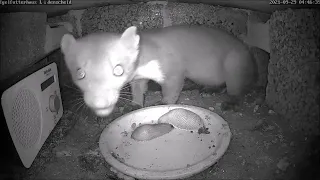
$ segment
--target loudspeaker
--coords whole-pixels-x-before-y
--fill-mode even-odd
[[[52,63],[24,78],[4,91],[1,98],[1,103],[5,119],[14,145],[24,166],[29,168],[40,150],[45,141],[55,126],[62,116],[63,112],[59,83],[57,66],[56,63]]]

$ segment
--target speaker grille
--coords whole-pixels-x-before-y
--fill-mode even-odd
[[[41,121],[40,106],[32,91],[25,89],[21,89],[18,93],[14,101],[13,105],[12,114],[13,128],[13,132],[16,136],[21,145],[25,148],[31,148],[37,141],[39,137],[41,128]]]

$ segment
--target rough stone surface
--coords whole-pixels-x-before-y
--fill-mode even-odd
[[[166,3],[154,2],[152,3],[126,4],[127,5],[114,5],[98,7],[93,7],[85,9],[83,11],[80,18],[71,12],[62,16],[51,18],[48,20],[49,22],[68,21],[76,27],[77,32],[80,30],[77,24],[77,20],[80,19],[81,23],[81,36],[96,32],[121,32],[130,26],[134,25],[139,27],[141,29],[146,29],[159,28],[170,25],[187,24],[191,24],[211,26],[222,28],[239,37],[242,34],[246,34],[246,23],[249,11],[240,9],[201,4],[173,3]]]
[[[211,5],[201,4],[174,3],[169,3],[167,8],[170,14],[169,16],[172,20],[173,25],[183,24],[200,25],[205,25],[211,27],[218,27],[223,29],[237,36],[241,34],[246,34],[246,23],[248,16],[247,10],[235,9],[237,8],[220,7]]]
[[[144,3],[144,4],[117,5],[106,6],[100,7],[95,7],[87,9],[84,13],[81,21],[82,25],[83,35],[89,34],[95,32],[122,32],[127,28],[133,25],[137,26],[144,29],[149,29],[162,27],[162,23],[161,10],[162,5],[158,4],[153,5]]]
[[[0,37],[1,41],[0,50],[0,65],[0,80],[3,80],[9,77],[27,67],[35,62],[40,56],[44,55],[44,48],[46,37],[46,18],[47,18],[45,13],[30,13],[22,12],[20,13],[9,13],[1,14],[0,19]]]
[[[311,133],[315,133],[319,132],[318,126],[319,124],[319,57],[320,21],[319,23],[320,15],[319,11],[303,9],[301,10],[293,10],[289,9],[284,11],[278,11],[273,14],[270,20],[270,37],[271,45],[270,62],[268,68],[268,82],[266,98],[268,105],[272,107],[276,112],[282,115],[291,122],[291,126],[295,128],[304,130]]]

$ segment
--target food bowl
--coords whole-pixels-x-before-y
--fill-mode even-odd
[[[120,172],[128,176],[140,179],[148,179],[152,180],[159,179],[179,179],[189,177],[204,170],[214,164],[223,156],[229,145],[231,137],[231,133],[227,122],[217,114],[209,110],[198,107],[186,105],[159,105],[140,109],[124,115],[116,119],[104,129],[100,137],[99,144],[100,150],[107,163]],[[164,114],[176,108],[183,108],[192,111],[201,117],[206,128],[207,133],[204,133],[176,128],[168,133],[149,141],[137,141],[130,137],[137,126],[145,124],[154,124],[158,123],[158,119]]]

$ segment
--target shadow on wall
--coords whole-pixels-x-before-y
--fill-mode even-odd
[[[320,166],[320,161],[319,163],[320,157],[320,136],[315,136],[311,141],[308,148],[305,150],[303,159],[302,157],[299,164],[298,162],[297,166],[297,175],[295,180],[312,179],[320,179],[320,170],[319,172]]]

